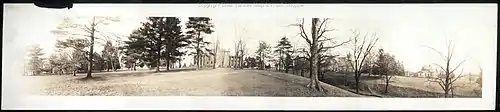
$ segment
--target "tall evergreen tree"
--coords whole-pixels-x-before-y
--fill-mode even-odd
[[[206,42],[202,37],[202,33],[209,34],[213,33],[214,32],[213,27],[214,27],[211,22],[211,19],[207,17],[189,17],[189,21],[186,24],[186,28],[190,30],[186,32],[187,34],[191,39],[192,44],[191,44],[190,48],[194,49],[196,51],[190,54],[195,56],[195,62],[197,71],[200,67],[202,56],[206,56],[207,54],[211,54],[211,50],[207,48],[209,43],[211,42]]]
[[[141,27],[139,29],[140,35],[144,37],[147,42],[146,46],[144,46],[146,49],[144,60],[148,63],[147,64],[150,68],[155,67],[156,67],[156,71],[159,72],[160,70],[159,65],[160,67],[160,59],[162,56],[162,48],[166,39],[165,40],[165,35],[161,30],[164,28],[159,28],[163,26],[163,19],[159,17],[148,17],[146,22],[143,22]]]
[[[111,70],[116,71],[117,67],[119,64],[117,60],[118,58],[117,53],[115,52],[116,47],[109,41],[106,41],[104,48],[102,52],[102,56],[105,62],[105,68],[108,72],[111,68]]]
[[[148,42],[147,42],[145,37],[141,35],[139,30],[134,30],[130,35],[128,38],[128,40],[124,42],[126,44],[120,49],[123,49],[124,55],[125,53],[126,58],[124,58],[125,63],[133,70],[136,70],[136,66],[140,63],[143,63],[144,61],[145,53],[147,49],[146,50],[146,46],[148,46]]]
[[[256,54],[260,57],[259,61],[260,59],[260,69],[263,69],[265,65],[265,61],[268,57],[269,59],[270,47],[266,42],[262,41],[259,44],[259,46],[256,52]]]
[[[30,67],[30,71],[31,69],[33,75],[38,75],[42,72],[43,68],[43,60],[44,60],[41,56],[45,55],[44,54],[42,51],[43,49],[38,45],[33,45],[29,50],[29,54],[27,55],[31,58],[29,62]]]
[[[188,41],[189,37],[183,36],[181,31],[180,20],[175,17],[148,17],[146,22],[143,22],[141,27],[137,30],[132,33],[129,37],[129,41],[126,41],[124,46],[125,52],[128,58],[128,64],[134,64],[134,69],[137,60],[144,62],[150,67],[156,67],[156,71],[159,72],[160,71],[159,66],[161,65],[160,60],[165,60],[168,71],[170,67],[170,63],[182,56],[185,53],[178,50],[183,47],[184,47],[191,43]]]
[[[164,56],[165,56],[167,61],[166,62],[167,70],[169,70],[171,66],[171,62],[175,62],[180,59],[180,57],[187,53],[181,52],[180,49],[186,47],[191,43],[190,38],[190,37],[182,35],[180,22],[179,18],[173,17],[166,17],[166,23],[164,31],[166,35],[166,39],[165,44],[166,42]]]
[[[90,45],[90,43],[87,39],[83,39],[75,38],[70,37],[70,38],[63,40],[57,40],[56,44],[56,48],[58,48],[60,52],[66,49],[72,50],[71,51],[71,55],[70,55],[68,64],[70,64],[73,72],[73,75],[76,76],[76,72],[83,67],[87,66],[89,64],[82,64],[89,61],[89,59],[87,54],[90,52],[84,49]],[[83,70],[89,70],[87,69],[89,68],[85,69]]]
[[[276,46],[274,52],[278,54],[279,57],[278,62],[278,70],[280,70],[280,68],[284,68],[287,73],[288,71],[288,69],[291,64],[290,61],[287,61],[287,56],[289,60],[290,58],[289,56],[292,51],[292,49],[291,51],[292,45],[291,46],[290,42],[287,37],[282,37]]]

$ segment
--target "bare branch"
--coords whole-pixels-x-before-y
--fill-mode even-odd
[[[460,74],[457,74],[459,75],[454,78],[456,79],[454,79],[449,83],[453,83],[458,79],[464,76],[462,75],[464,70],[463,67]]]
[[[359,48],[359,52],[356,54],[354,55],[356,56],[355,59],[360,59],[361,54],[363,53],[363,49],[365,46],[367,34],[367,31],[363,37],[362,43],[361,44]],[[362,60],[364,60],[364,57],[362,57],[363,59]],[[363,61],[360,62],[362,63]],[[361,64],[360,65],[361,67]]]
[[[429,46],[424,46],[428,48],[429,48],[434,51],[440,55],[442,59],[446,61],[447,59],[446,60],[447,57],[442,54],[443,53],[434,48]]]
[[[363,64],[366,58],[369,54],[372,49],[378,40],[378,38],[374,35],[370,41],[367,46],[367,49],[363,52],[365,52],[362,59],[360,65],[360,69]],[[362,45],[363,47],[364,45],[364,40]]]
[[[442,66],[436,63],[433,63],[434,65],[439,67],[442,71],[446,71],[446,69]]]
[[[326,23],[328,20],[327,18],[324,18],[322,22],[320,24],[316,33],[320,35],[317,37],[321,37],[322,33],[325,33],[321,31],[324,29],[326,29]],[[323,28],[324,26],[325,28]]]
[[[312,43],[310,39],[309,40],[308,36],[305,31],[304,26],[304,21],[305,21],[303,17],[301,21],[298,22],[300,23],[294,24],[289,25],[292,26],[298,26],[300,30],[300,31],[299,33],[302,38],[306,40],[306,42],[310,45],[312,45]]]
[[[323,47],[323,49],[331,49],[339,47],[344,45],[350,42],[351,42],[352,39],[350,39],[350,40],[342,42],[342,43],[332,46],[327,47]]]
[[[320,36],[318,36],[319,38],[323,37],[324,33],[336,30],[334,29],[327,29],[327,26],[329,22],[328,23],[329,19],[327,18],[323,19],[323,20],[320,25],[317,31],[317,34]]]
[[[461,60],[463,61],[459,63],[455,68],[450,71],[450,73],[452,73],[466,61],[465,59],[463,60]]]
[[[426,81],[434,83],[438,83],[440,87],[444,90],[445,90],[445,88],[444,84],[445,84],[443,80],[439,78],[428,78],[428,80]]]
[[[84,25],[81,27],[79,28],[88,33],[92,33],[92,28],[86,25]]]

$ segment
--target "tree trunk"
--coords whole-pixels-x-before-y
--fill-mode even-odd
[[[385,91],[383,91],[387,94],[388,93],[389,79],[388,75],[386,73],[386,80],[385,87]]]
[[[213,65],[213,69],[216,69],[217,55],[218,46],[218,42],[216,42],[216,46],[214,52],[214,56],[213,54],[214,58]]]
[[[451,98],[453,98],[455,94],[454,93],[454,87],[452,86],[451,90],[450,88],[451,94]]]
[[[73,72],[73,76],[77,76],[76,75],[77,70],[74,70]]]
[[[111,64],[111,62],[110,64],[108,60],[108,63],[105,64],[105,68],[108,73],[110,69],[109,65]]]
[[[118,61],[117,59],[118,63],[117,61],[118,65],[120,65],[120,69],[121,67],[121,62],[122,56],[120,56],[120,51],[117,46],[115,49],[117,57]],[[117,45],[120,46],[120,44]]]
[[[360,73],[361,72],[357,71],[355,73],[355,79],[356,87],[355,85],[356,90],[356,94],[357,92],[359,95],[359,91],[360,83],[359,85],[360,80],[359,82]]]
[[[113,62],[113,60],[114,59],[110,58],[111,67],[112,71],[116,71],[115,66]]]
[[[243,56],[242,54],[240,61],[241,65],[240,63],[240,69],[243,69],[244,61]]]
[[[348,79],[347,75],[348,77],[347,73],[344,73],[344,85],[347,86],[348,86],[348,80],[346,79]]]
[[[109,64],[106,64],[106,68],[109,73],[109,70],[114,70],[113,67],[113,63],[110,59]],[[111,68],[109,67],[111,64]]]
[[[444,97],[447,98],[448,98],[449,91],[447,90],[445,90]]]
[[[136,71],[136,65],[137,67],[136,63],[133,63],[133,70]]]
[[[319,18],[312,18],[312,25],[311,29],[312,35],[311,34],[312,40],[312,44],[310,50],[310,54],[311,58],[310,63],[311,68],[310,69],[311,76],[310,79],[311,81],[308,87],[312,88],[316,90],[323,91],[321,86],[319,85],[318,74],[318,66],[317,66],[319,59],[317,53],[319,49],[318,49],[317,24],[319,22]]]
[[[204,68],[204,63],[205,59],[204,61],[204,56],[200,55],[199,58],[200,56],[200,61],[199,62],[200,68]]]
[[[320,70],[322,69],[321,62],[318,62],[317,65],[318,69],[317,67],[318,77],[318,78],[320,81],[323,80],[323,72]]]
[[[168,61],[166,61],[167,71],[169,71],[171,66],[170,61],[166,60]]]
[[[178,68],[182,68],[182,65],[181,60],[178,60]]]
[[[157,52],[157,57],[156,64],[157,62],[156,67],[156,72],[160,72],[160,53],[161,53],[159,49]]]
[[[94,44],[95,36],[94,38],[95,34],[94,36],[95,32],[95,18],[94,16],[91,26],[91,33],[90,38],[91,38],[89,54],[88,63],[88,67],[87,74],[86,78],[90,78],[92,77],[93,63],[93,59],[94,53],[93,55],[94,49]]]
[[[279,72],[281,72],[280,65],[281,62],[277,62],[279,63],[274,67],[276,67],[276,71]]]
[[[170,70],[171,64],[170,66],[171,59],[170,57],[171,53],[170,55],[171,51],[168,49],[165,51],[167,52],[166,57],[166,67],[168,68],[166,68],[168,72]]]
[[[370,64],[369,72],[370,76],[373,75],[374,75],[373,72],[373,64]]]
[[[260,69],[263,70],[264,70],[264,65],[265,67],[264,63],[264,59],[262,53],[263,52],[259,53],[260,59]]]
[[[300,70],[300,74],[303,78],[304,76],[304,71],[302,70]]]
[[[202,32],[198,32],[197,39],[198,37],[196,49],[197,50],[196,53],[197,62],[196,63],[196,70],[199,70],[200,68],[200,57],[201,59],[200,54],[200,41],[198,41],[200,38],[200,33]]]

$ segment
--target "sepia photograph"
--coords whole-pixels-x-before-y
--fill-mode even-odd
[[[374,100],[392,98],[410,98],[414,99],[431,98],[445,99],[466,98],[471,100],[492,99],[485,102],[494,102],[496,69],[497,27],[497,4],[463,5],[420,5],[416,4],[400,5],[320,5],[238,4],[192,5],[107,5],[77,4],[71,9],[44,9],[31,4],[4,4],[3,62],[2,70],[10,69],[8,74],[3,72],[2,86],[6,80],[23,86],[23,94],[31,96],[101,96],[216,97],[233,98],[238,97],[263,98],[302,97],[325,98],[361,98]],[[22,86],[13,86],[6,88],[15,89]]]

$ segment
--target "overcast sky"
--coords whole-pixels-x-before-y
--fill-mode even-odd
[[[274,46],[280,38],[284,36],[289,37],[294,46],[303,46],[305,41],[297,36],[298,28],[287,26],[296,22],[300,18],[323,17],[334,18],[328,27],[338,29],[325,35],[329,37],[335,37],[340,41],[346,41],[350,35],[349,29],[359,28],[362,33],[368,32],[372,33],[376,32],[380,39],[375,48],[381,48],[395,55],[398,60],[403,61],[406,69],[412,71],[417,71],[424,65],[435,63],[443,63],[435,52],[421,46],[425,45],[431,46],[445,53],[445,45],[446,39],[454,41],[456,45],[453,65],[457,64],[462,59],[467,58],[464,68],[466,72],[478,72],[478,65],[487,66],[483,63],[496,62],[497,22],[497,5],[433,5],[429,4],[425,5],[413,4],[401,5],[310,5],[297,8],[201,8],[196,5],[122,5],[76,5],[70,10],[63,9],[59,10],[39,8],[31,4],[24,5],[4,5],[4,41],[24,48],[28,45],[35,44],[40,44],[48,54],[53,53],[56,36],[50,33],[60,22],[63,17],[87,16],[96,15],[119,16],[122,21],[108,25],[104,30],[123,35],[129,35],[133,29],[137,29],[147,16],[171,16],[180,17],[184,24],[188,16],[206,16],[212,18],[215,32],[204,37],[210,42],[218,38],[221,42],[222,47],[232,50],[234,49],[234,42],[240,37],[247,43],[248,53],[254,53],[260,40],[264,41]],[[336,54],[346,54],[347,48],[338,48]],[[101,50],[102,46],[96,46],[97,51]],[[306,19],[306,23],[311,23],[310,19]]]

